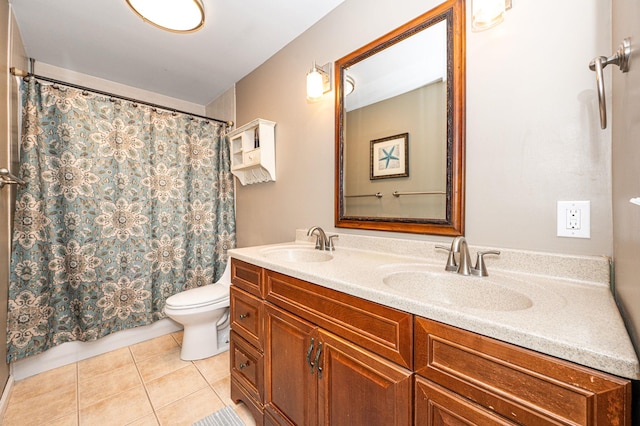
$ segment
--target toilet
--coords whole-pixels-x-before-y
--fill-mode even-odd
[[[216,283],[183,291],[169,297],[166,301],[164,311],[166,316],[184,326],[181,359],[187,361],[202,359],[209,357],[228,349],[230,316],[229,312],[230,300],[230,261],[228,261],[223,275]]]

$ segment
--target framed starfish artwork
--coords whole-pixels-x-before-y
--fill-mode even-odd
[[[371,161],[370,174],[370,180],[401,177],[409,177],[408,133],[396,135],[370,141],[370,157]]]

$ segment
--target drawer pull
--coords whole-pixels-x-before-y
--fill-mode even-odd
[[[313,374],[314,367],[315,365],[313,361],[311,359],[311,354],[313,350],[314,346],[314,338],[311,338],[309,347],[308,348],[306,358],[308,363],[311,368],[311,369],[310,373]]]
[[[242,370],[247,367],[249,366],[249,361],[247,361],[244,363],[239,364],[239,369]]]
[[[318,372],[318,378],[321,379],[322,379],[322,373],[323,369],[320,367],[319,360],[322,350],[322,342],[319,342],[318,344],[318,348],[316,353],[315,362],[316,367]]]
[[[249,313],[245,314],[241,314],[239,315],[239,319],[241,320],[245,319],[249,317]]]

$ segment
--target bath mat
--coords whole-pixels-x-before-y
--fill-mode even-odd
[[[231,406],[227,406],[192,424],[192,426],[243,426],[245,425],[235,412]]]

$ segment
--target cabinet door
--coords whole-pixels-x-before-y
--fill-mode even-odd
[[[320,330],[319,335],[322,346],[318,350],[322,352],[317,366],[318,383],[319,425],[341,426],[410,425],[412,414],[412,372],[336,336]]]
[[[265,304],[265,344],[264,348],[265,368],[265,418],[280,425],[290,424],[300,426],[315,425],[316,417],[317,398],[315,369],[310,368],[309,360],[313,362],[318,339],[313,337],[315,328],[312,324],[269,304]]]
[[[444,388],[426,379],[416,376],[415,385],[415,426],[451,426],[494,425],[516,425],[488,411]]]

